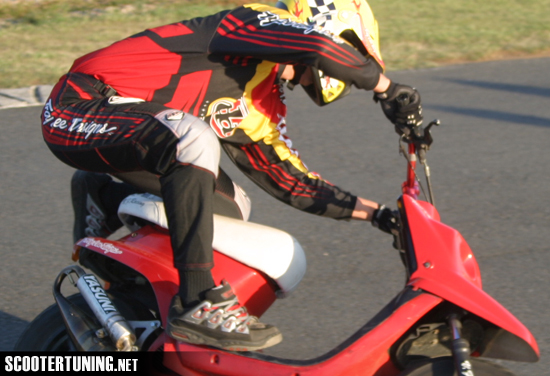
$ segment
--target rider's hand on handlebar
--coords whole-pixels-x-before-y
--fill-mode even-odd
[[[389,234],[392,234],[392,230],[399,230],[399,223],[396,211],[393,211],[384,205],[380,205],[379,208],[374,211],[372,219],[372,225],[377,228]]]
[[[380,102],[382,110],[388,119],[395,125],[395,129],[398,134],[408,136],[412,128],[421,124],[423,119],[422,114],[421,100],[420,95],[417,90],[409,86],[391,82],[387,90],[382,93],[375,93],[373,98],[376,102]]]

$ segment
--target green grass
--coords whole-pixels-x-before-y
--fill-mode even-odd
[[[215,12],[251,1],[247,0],[78,0],[31,0],[7,3],[0,0],[0,87],[7,88],[54,83],[70,66],[77,57],[147,28]],[[429,67],[452,63],[546,54],[550,55],[550,24],[547,20],[550,9],[550,0],[460,0],[440,0],[436,2],[427,0],[370,0],[370,4],[380,24],[381,34],[382,54],[389,70]]]
[[[29,0],[12,6],[0,3],[0,87],[9,88],[54,83],[71,65],[76,58],[86,53],[110,44],[115,41],[148,28],[185,19],[216,12],[246,1],[215,0],[169,1],[91,0],[86,1],[68,0],[43,0],[39,3]]]
[[[550,55],[550,0],[459,0],[417,1],[395,0],[388,2],[380,0],[370,2],[380,24],[383,57],[390,69],[402,69],[435,66],[448,63],[490,60],[503,58],[539,55]]]

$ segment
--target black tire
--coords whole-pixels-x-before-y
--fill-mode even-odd
[[[77,351],[67,332],[66,328],[57,304],[53,304],[46,309],[35,318],[26,328],[18,340],[13,351]],[[80,294],[69,296],[68,300],[79,307],[79,308],[93,316],[93,315],[83,297]]]
[[[443,357],[439,358],[433,359],[427,362],[423,362],[412,368],[406,370],[399,376],[458,376],[458,374],[455,370],[453,359],[452,357]],[[490,362],[478,359],[469,359],[473,367],[474,376],[515,376],[512,372],[501,366]]]

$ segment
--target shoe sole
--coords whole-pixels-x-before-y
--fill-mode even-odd
[[[188,343],[200,345],[205,345],[232,351],[254,351],[259,350],[273,346],[281,342],[282,340],[282,333],[277,333],[263,341],[254,343],[247,341],[240,341],[236,339],[219,340],[205,335],[205,334],[193,330],[189,328],[175,327],[169,324],[168,323],[167,333],[176,340]]]

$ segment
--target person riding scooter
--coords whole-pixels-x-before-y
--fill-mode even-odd
[[[345,96],[352,86],[375,93],[374,97],[399,134],[422,122],[420,95],[411,87],[393,82],[383,74],[384,64],[379,51],[377,22],[365,0],[283,0],[274,7],[261,4],[249,4],[206,17],[187,20],[149,29],[79,58],[55,86],[42,112],[42,127],[45,140],[52,151],[60,160],[77,169],[96,173],[77,173],[73,179],[73,203],[75,211],[75,238],[91,235],[106,236],[120,225],[115,218],[117,203],[132,190],[149,190],[139,180],[125,180],[132,185],[113,182],[105,173],[123,178],[139,171],[156,183],[165,204],[175,265],[180,275],[179,291],[172,301],[166,330],[174,339],[217,347],[253,350],[271,346],[283,340],[277,327],[261,323],[241,306],[228,284],[216,286],[211,276],[214,198],[221,174],[219,168],[220,146],[243,173],[276,199],[306,212],[336,219],[356,219],[372,221],[373,225],[388,233],[395,224],[393,211],[375,202],[352,194],[326,181],[306,167],[286,134],[284,85],[290,88],[300,84],[317,105],[323,106]],[[236,187],[229,195],[231,200],[246,201]]]

